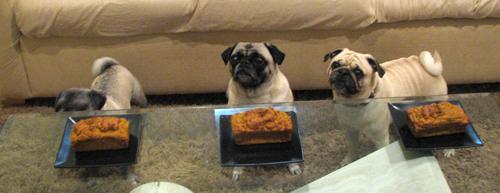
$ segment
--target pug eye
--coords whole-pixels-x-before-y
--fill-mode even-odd
[[[231,62],[237,62],[239,59],[239,57],[237,56],[233,56],[230,58]]]
[[[339,62],[340,61],[334,61],[332,64],[332,69],[333,69],[337,68],[341,66]]]
[[[359,69],[355,69],[354,71],[354,75],[355,75],[357,79],[358,77],[358,79],[363,77],[364,75],[364,73]]]
[[[265,62],[265,60],[263,59],[264,58],[258,57],[254,59],[254,62],[259,65],[263,65]]]

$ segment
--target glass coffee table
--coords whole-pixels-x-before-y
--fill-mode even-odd
[[[335,105],[344,105],[345,101],[318,100],[289,103],[232,106],[224,105],[158,108],[115,111],[74,112],[39,114],[16,114],[8,117],[0,134],[0,184],[4,192],[129,192],[139,185],[154,182],[172,182],[183,186],[195,192],[311,192],[323,190],[327,191],[331,188],[351,190],[355,187],[362,190],[381,188],[397,190],[404,190],[423,184],[428,188],[449,192],[448,183],[431,150],[443,147],[414,149],[405,146],[405,141],[401,139],[396,126],[391,126],[391,145],[377,151],[370,142],[362,138],[358,161],[344,167],[340,167],[340,162],[347,153],[346,146],[347,142],[337,124]],[[287,146],[258,148],[258,153],[236,147],[232,149],[233,153],[224,152],[230,142],[226,142],[221,116],[252,108],[265,108],[271,106],[294,114],[298,143]],[[67,128],[71,126],[73,121],[91,116],[123,116],[133,121],[132,148],[121,152],[101,152],[93,154],[75,154],[67,145]],[[500,128],[500,123],[496,117],[500,117],[500,108],[490,92],[474,94],[448,95],[449,100],[458,100],[470,117],[479,141],[471,142],[473,144],[459,144],[458,148],[482,148],[481,134],[490,127]],[[396,98],[355,101],[355,103],[410,103],[441,100],[441,97]],[[231,166],[238,166],[242,164],[247,167],[239,181],[232,181],[231,176]],[[284,163],[299,162],[303,172],[299,175],[291,175]],[[131,167],[133,172],[139,177],[140,182],[136,185],[127,182],[126,167]],[[295,156],[286,157],[278,152],[291,150]],[[342,179],[357,179],[356,183],[348,183]],[[270,149],[276,153],[262,154]],[[234,151],[238,151],[239,157],[233,156]],[[384,186],[387,182],[393,186]]]

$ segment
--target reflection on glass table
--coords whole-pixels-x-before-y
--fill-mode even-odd
[[[120,114],[142,114],[142,125],[136,164],[131,165],[132,169],[138,176],[141,184],[152,182],[165,181],[179,184],[195,192],[290,192],[304,187],[325,176],[337,175],[335,171],[343,171],[340,162],[347,153],[345,137],[338,126],[335,105],[340,103],[359,104],[368,102],[372,103],[407,102],[432,101],[436,97],[374,99],[359,101],[332,101],[328,100],[308,101],[298,101],[293,103],[273,104],[274,107],[287,108],[295,114],[304,159],[299,163],[303,169],[303,173],[296,176],[289,173],[285,166],[273,165],[251,166],[238,182],[233,181],[221,162],[220,138],[215,116],[216,109],[227,109],[267,107],[271,104],[229,106],[223,105],[137,109],[126,111],[107,111],[37,114],[18,114],[9,116],[0,133],[0,157],[10,159],[1,159],[0,184],[5,184],[2,191],[11,192],[96,192],[129,192],[137,186],[129,184],[124,176],[123,167],[112,167],[98,168],[95,174],[91,174],[80,168],[53,168],[55,163],[68,117],[113,115]],[[489,128],[500,128],[500,109],[491,93],[478,94],[450,95],[448,99],[459,100],[469,116],[480,139],[482,139]],[[358,162],[372,155],[370,160],[383,160],[383,155],[390,161],[383,164],[389,164],[391,160],[405,160],[411,168],[414,160],[426,159],[432,161],[430,150],[417,151],[401,148],[401,153],[390,153],[392,149],[377,151],[370,142],[362,138]],[[391,149],[401,142],[395,128],[391,125]],[[368,170],[377,166],[377,161],[372,161],[362,167]],[[330,184],[335,187],[344,186],[334,179]],[[427,165],[435,172],[435,176],[439,176],[438,168]],[[366,183],[375,183],[371,177]],[[483,151],[481,146],[474,151]],[[454,182],[448,181],[451,188]],[[400,156],[411,154],[411,157]]]

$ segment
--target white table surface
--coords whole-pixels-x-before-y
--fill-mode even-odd
[[[435,158],[430,151],[412,151],[404,150],[401,141],[397,141],[366,156],[325,176],[302,187],[292,193],[316,192],[385,192],[400,192],[409,193],[407,192],[444,193],[451,192],[447,182]]]

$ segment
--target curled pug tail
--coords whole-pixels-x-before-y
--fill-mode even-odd
[[[436,50],[432,56],[431,53],[427,51],[423,51],[422,53],[421,51],[419,58],[421,63],[426,70],[427,71],[432,75],[435,76],[440,76],[443,70],[440,54]]]
[[[92,77],[94,78],[98,76],[104,72],[105,70],[114,65],[118,65],[119,63],[116,59],[109,57],[101,57],[94,61],[92,68]]]

